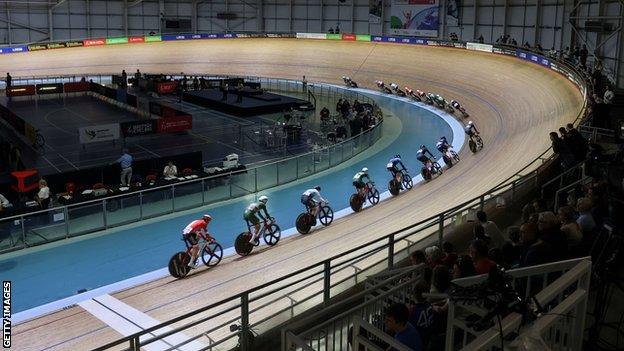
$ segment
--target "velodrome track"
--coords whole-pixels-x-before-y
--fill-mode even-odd
[[[321,260],[430,216],[481,194],[515,173],[549,146],[548,132],[575,119],[583,105],[581,94],[573,84],[553,71],[511,57],[456,49],[354,42],[283,39],[235,39],[228,40],[190,41],[64,49],[0,56],[0,66],[15,76],[97,73],[116,73],[124,69],[131,74],[139,67],[142,72],[235,74],[299,79],[305,74],[308,80],[341,84],[340,77],[347,74],[364,87],[373,87],[376,79],[439,93],[448,98],[456,98],[465,106],[484,137],[485,149],[475,155],[464,149],[460,163],[432,182],[418,186],[411,192],[382,203],[374,208],[336,221],[329,227],[304,237],[296,236],[284,240],[277,246],[242,259],[232,257],[224,260],[218,267],[204,274],[195,274],[181,281],[166,278],[117,293],[112,296],[161,322],[209,303],[217,301]],[[13,327],[13,347],[17,350],[81,350],[97,346],[122,336],[77,305],[72,308],[23,323]]]

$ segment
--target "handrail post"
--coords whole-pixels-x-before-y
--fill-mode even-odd
[[[107,223],[106,206],[106,199],[102,199],[102,206],[103,222],[103,226],[106,230],[107,226],[108,228]]]
[[[241,314],[240,343],[240,347],[241,351],[245,351],[250,350],[249,340],[248,336],[250,331],[249,320],[249,294],[250,293],[246,292],[241,295]]]
[[[480,210],[483,211],[484,209],[485,195],[481,195],[480,198],[480,204],[479,202]]]
[[[515,179],[512,183],[512,187],[511,191],[512,189],[511,198],[511,203],[515,202],[514,201],[515,194],[516,190],[516,181]]]
[[[330,283],[330,279],[331,269],[330,262],[331,261],[327,260],[324,263],[324,271],[323,269],[324,277],[323,299],[324,304],[328,302],[330,298],[330,287],[331,289]]]
[[[395,235],[393,234],[389,236],[388,251],[388,269],[392,269],[394,262],[394,253]]]
[[[27,247],[26,243],[26,239],[25,238],[26,234],[25,225],[25,220],[23,215],[21,216],[20,217],[20,221],[22,232],[22,241],[25,247],[26,245]]]
[[[69,221],[68,208],[69,207],[65,206],[63,207],[63,211],[65,222],[66,238],[69,238]]]
[[[139,195],[139,219],[142,220],[143,218],[143,192],[140,192]]]
[[[438,244],[441,249],[444,239],[444,221],[445,217],[444,213],[440,213],[438,221],[439,221],[438,230]]]
[[[140,343],[140,338],[141,337],[137,336],[136,337],[130,340],[130,350],[135,351],[140,351],[141,346]]]

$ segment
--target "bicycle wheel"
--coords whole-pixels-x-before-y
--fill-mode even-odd
[[[248,242],[251,238],[251,233],[247,232],[243,232],[237,236],[235,243],[235,249],[238,255],[245,256],[249,254],[253,249],[254,245]]]
[[[210,267],[216,266],[221,260],[223,256],[223,251],[221,245],[215,242],[206,245],[203,250],[201,256],[203,262],[205,266]]]
[[[424,180],[429,181],[431,178],[431,172],[425,167],[424,166],[421,170],[421,174]]]
[[[469,147],[472,153],[476,153],[477,151],[477,146],[475,142],[471,139],[469,142]]]
[[[453,158],[456,162],[459,162],[460,160],[460,158],[456,152],[451,150],[452,151],[450,151]]]
[[[310,222],[308,218],[309,214],[307,213],[302,213],[297,217],[296,222],[296,227],[297,231],[301,234],[308,234],[311,228]]]
[[[276,245],[280,239],[281,235],[281,230],[279,226],[277,224],[273,223],[264,231],[263,238],[267,245],[272,246]]]
[[[434,162],[432,166],[433,170],[434,168],[435,173],[440,174],[442,174],[442,169],[439,163],[438,162]]]
[[[397,196],[399,193],[400,191],[399,182],[395,180],[397,179],[393,179],[389,181],[388,185],[388,189],[390,193],[394,196]]]
[[[37,133],[35,139],[35,146],[39,148],[43,148],[45,144],[45,140],[43,136],[39,133]]]
[[[477,136],[477,145],[479,149],[482,149],[484,144],[483,145],[483,141],[481,137],[479,136]]]
[[[334,215],[334,213],[331,207],[327,206],[321,206],[319,210],[319,221],[320,221],[322,225],[326,226],[330,225],[333,221]]]
[[[350,205],[350,206],[354,212],[359,212],[362,208],[363,202],[358,194],[352,194],[349,201]]]
[[[404,174],[403,177],[403,184],[404,188],[408,190],[413,188],[413,181],[411,177],[407,174]]]
[[[443,155],[443,160],[447,166],[447,167],[451,168],[453,166],[452,159],[447,156],[448,155]]]
[[[380,196],[379,191],[375,188],[373,188],[369,191],[368,195],[368,199],[369,201],[372,205],[376,205],[378,202],[379,204]]]
[[[190,261],[191,257],[188,253],[182,251],[175,254],[171,257],[169,261],[168,268],[170,275],[177,279],[185,277],[189,273],[191,269],[188,265]]]

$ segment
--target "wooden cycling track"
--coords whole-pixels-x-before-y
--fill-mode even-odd
[[[277,246],[242,259],[228,258],[207,274],[195,274],[181,281],[165,278],[117,293],[114,297],[160,321],[166,320],[253,287],[425,218],[483,193],[521,169],[549,146],[548,133],[575,119],[582,107],[582,97],[577,88],[563,76],[537,65],[506,56],[448,48],[355,42],[285,39],[236,39],[174,42],[64,49],[0,56],[0,66],[14,76],[83,74],[120,72],[124,69],[131,74],[138,68],[143,72],[232,74],[300,79],[303,74],[310,81],[341,83],[341,75],[349,75],[362,86],[372,88],[376,79],[436,92],[461,101],[482,133],[486,148],[474,156],[464,147],[461,162],[440,177],[404,195],[384,202],[372,209],[337,220],[329,227],[304,237],[296,236],[284,240]],[[13,327],[13,347],[17,350],[79,350],[92,348],[122,336],[78,306],[25,322]]]

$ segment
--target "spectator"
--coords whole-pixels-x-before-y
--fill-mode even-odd
[[[134,86],[137,87],[138,87],[140,78],[141,78],[141,74],[139,69],[137,69],[135,74],[134,75]]]
[[[181,103],[183,98],[184,92],[185,89],[183,83],[182,85],[182,81],[179,81],[177,87],[178,102]]]
[[[303,75],[302,80],[302,87],[303,93],[306,93],[307,91],[307,81],[305,75]]]
[[[427,265],[427,261],[425,253],[421,250],[418,250],[413,252],[410,256],[410,260],[413,266],[414,265],[418,265],[423,264],[424,266],[423,277],[426,282],[431,283],[432,275],[432,269],[428,266]]]
[[[39,182],[39,191],[35,197],[34,199],[39,203],[40,207],[44,209],[49,207],[50,201],[50,190],[45,179],[40,179]]]
[[[243,87],[242,83],[239,82],[239,83],[236,88],[236,97],[237,95],[236,103],[242,103],[242,93]]]
[[[584,237],[585,236],[591,234],[595,230],[596,226],[595,221],[591,212],[592,207],[591,200],[588,198],[584,197],[577,200],[577,211],[579,212],[579,216],[576,221]]]
[[[532,48],[531,47],[528,41],[523,45],[524,48],[528,49]]]
[[[615,95],[610,85],[607,85],[605,89],[605,94],[604,92],[603,99],[604,103],[608,105],[612,104],[614,99]]]
[[[127,74],[125,70],[122,70],[121,79],[121,86],[119,86],[123,89],[127,88]]]
[[[229,88],[229,84],[225,83],[224,84],[222,80],[221,86],[222,94],[221,102],[222,101],[227,101],[228,90]]]
[[[6,79],[5,78],[6,88],[10,88],[12,85],[12,77],[9,72],[7,72]]]
[[[472,259],[469,255],[463,255],[459,257],[457,263],[453,267],[453,279],[463,278],[476,275],[477,274],[475,268],[474,263]]]
[[[476,239],[471,242],[469,248],[469,252],[472,259],[474,263],[476,274],[488,274],[490,270],[496,266],[496,264],[488,258],[488,247],[486,243],[482,240]]]
[[[409,321],[417,330],[421,338],[423,345],[428,345],[434,321],[434,317],[433,306],[427,299],[423,297],[423,294],[428,292],[430,288],[428,284],[423,280],[421,280],[416,283],[414,290],[414,298],[415,302],[410,309]]]
[[[396,303],[389,307],[386,313],[385,326],[386,331],[394,334],[395,339],[412,350],[421,351],[423,347],[421,339],[415,327],[410,324],[408,320],[409,318],[409,310],[404,304]]]
[[[473,227],[473,231],[474,239],[477,239],[482,241],[488,246],[490,245],[491,241],[491,239],[485,234],[485,230],[483,226],[479,223],[476,223]]]
[[[578,130],[574,127],[572,123],[567,123],[566,128],[567,134],[573,147],[573,152],[576,160],[580,162],[580,161],[584,160],[587,154],[588,150],[588,145],[587,141]]]
[[[488,254],[488,258],[492,261],[497,265],[507,268],[504,261],[503,257],[503,253],[501,249],[497,247],[494,247],[489,249]]]
[[[439,265],[433,268],[432,279],[430,290],[431,293],[446,293],[450,287],[451,280],[451,276],[449,270],[449,268],[443,265]]]
[[[559,136],[556,132],[550,132],[550,140],[551,138],[553,152],[559,156],[559,159],[563,167],[566,168],[572,166],[573,158],[572,154],[563,140]]]
[[[580,54],[580,50],[578,46],[575,46],[574,49],[573,54],[572,54],[575,61],[578,62],[579,60]]]
[[[503,245],[501,249],[503,264],[501,265],[507,269],[517,267],[519,262],[518,263],[519,257],[519,246],[507,240]]]
[[[542,239],[538,232],[537,237],[535,241],[526,248],[526,252],[522,256],[520,260],[520,267],[526,267],[541,264],[547,263],[552,261],[553,249],[551,245]]]
[[[482,34],[481,34],[478,39],[478,43],[479,43],[483,44],[484,42],[484,38]]]
[[[441,250],[436,246],[426,247],[425,252],[427,259],[427,264],[432,268],[442,264],[443,254]]]
[[[583,44],[582,47],[579,52],[579,57],[581,66],[586,66],[588,54],[588,52],[587,48],[585,44]]]
[[[553,255],[551,257],[551,261],[556,261],[563,260],[568,258],[567,252],[568,250],[568,246],[565,234],[561,230],[559,221],[554,213],[549,211],[539,213],[538,222],[539,239],[549,244],[553,251]]]
[[[336,111],[337,113],[341,113],[342,112],[342,108],[343,102],[342,98],[340,98],[337,103],[336,106]]]
[[[536,213],[543,212],[548,210],[546,200],[542,198],[538,198],[533,201],[533,206],[534,210]]]
[[[129,185],[132,177],[132,164],[133,160],[132,156],[128,153],[128,149],[123,147],[123,153],[120,158],[115,161],[115,163],[119,163],[121,167],[121,172],[120,176],[121,180],[121,186],[125,186]]]
[[[197,76],[196,75],[193,79],[192,86],[193,84],[193,90],[197,91],[197,89],[198,91],[200,87],[200,83],[199,80]]]
[[[330,112],[328,108],[324,106],[320,112],[320,117],[322,121],[328,121],[330,118]]]
[[[491,244],[495,247],[500,248],[506,239],[498,227],[495,223],[487,220],[487,214],[483,211],[477,211],[476,216],[479,224],[480,224],[484,227],[485,235],[491,239]]]
[[[558,209],[558,218],[561,223],[561,231],[565,234],[567,241],[568,247],[572,248],[577,246],[581,243],[582,237],[582,233],[580,227],[576,221],[575,216],[574,209],[569,206],[564,206]]]
[[[453,244],[452,243],[448,241],[444,241],[442,247],[444,254],[444,255],[443,259],[441,263],[450,268],[454,266],[457,261],[457,254],[454,250]]]
[[[511,45],[515,46],[519,46],[518,45],[517,41],[513,38],[512,37],[510,44],[511,42]]]
[[[163,176],[166,177],[175,177],[177,174],[177,167],[172,163],[174,162],[169,161],[167,165],[164,169],[163,172]]]
[[[518,245],[520,242],[520,227],[516,226],[511,226],[507,228],[507,237],[510,242],[514,245]]]
[[[334,30],[333,27],[330,27],[328,31],[329,34],[334,34]]]
[[[540,52],[543,52],[544,50],[539,43],[536,43],[535,45],[535,49]]]

